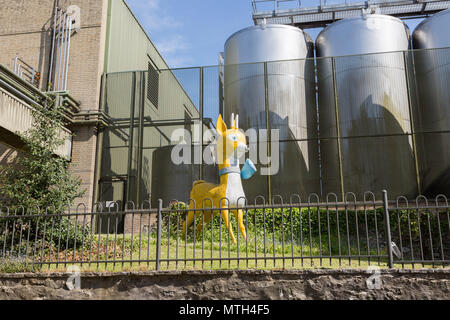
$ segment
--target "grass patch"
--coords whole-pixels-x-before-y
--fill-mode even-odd
[[[357,248],[351,248],[350,253],[351,257],[344,257],[348,252],[343,252],[341,257],[321,255],[320,248],[315,245],[311,247],[308,242],[303,245],[292,244],[266,244],[265,250],[257,244],[256,248],[249,245],[241,238],[239,245],[233,244],[206,241],[186,242],[166,238],[162,240],[160,258],[160,270],[204,270],[247,269],[283,269],[288,270],[322,268],[332,269],[363,268],[374,265],[387,269],[387,259],[383,257],[376,257],[376,251],[370,251],[370,257],[356,258]],[[95,271],[117,272],[146,271],[156,270],[156,239],[145,239],[139,236],[123,235],[114,241],[109,237],[96,235],[92,239],[93,246],[91,251],[90,245],[74,250],[68,250],[48,252],[35,261],[42,261],[42,272],[65,272],[69,265],[78,265],[82,272]],[[395,267],[402,268],[432,268],[432,264],[419,264],[402,266],[396,263]],[[386,253],[381,251],[380,256]],[[100,246],[101,250],[95,250]]]

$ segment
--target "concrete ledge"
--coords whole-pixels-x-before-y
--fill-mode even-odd
[[[233,270],[209,271],[163,271],[104,273],[81,273],[81,290],[68,290],[66,282],[70,274],[64,273],[32,273],[0,274],[0,300],[23,299],[128,299],[134,300],[153,299],[242,299],[246,300],[267,299],[450,299],[450,269],[419,269],[415,270],[393,269],[380,269],[380,289],[369,289],[367,283],[368,278],[374,275],[363,269],[315,269],[313,270]]]

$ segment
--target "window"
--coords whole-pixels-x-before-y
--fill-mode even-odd
[[[153,104],[155,108],[158,108],[158,102],[159,80],[159,74],[158,72],[151,62],[149,60],[148,65],[148,71],[147,92],[147,99]]]

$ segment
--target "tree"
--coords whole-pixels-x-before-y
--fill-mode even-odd
[[[69,171],[69,161],[54,154],[54,150],[64,144],[64,138],[59,137],[58,133],[62,124],[61,107],[49,106],[43,110],[33,110],[33,116],[35,120],[34,126],[21,137],[27,147],[23,155],[18,158],[15,163],[0,168],[0,192],[2,197],[7,199],[5,204],[12,207],[17,206],[22,206],[29,209],[38,207],[42,210],[52,207],[58,210],[68,205],[72,205],[75,199],[83,195],[86,190],[81,190],[81,182],[79,178],[73,177]]]

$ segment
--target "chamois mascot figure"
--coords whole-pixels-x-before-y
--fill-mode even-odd
[[[191,200],[189,204],[189,210],[186,220],[183,224],[183,235],[198,215],[204,214],[203,221],[206,225],[217,212],[207,211],[193,211],[197,208],[212,208],[221,208],[220,213],[225,225],[228,230],[233,243],[237,243],[229,220],[229,212],[231,211],[235,216],[241,233],[244,239],[246,239],[246,232],[243,220],[243,210],[238,208],[245,204],[245,194],[243,188],[241,179],[248,179],[257,171],[250,159],[247,159],[241,172],[239,165],[239,158],[243,156],[248,149],[246,142],[246,137],[242,130],[239,130],[239,116],[231,115],[231,128],[228,129],[220,114],[216,126],[215,141],[216,159],[219,169],[220,184],[216,184],[210,183],[200,180],[194,182],[190,195]],[[197,226],[197,230],[200,231],[202,227],[202,221]]]

